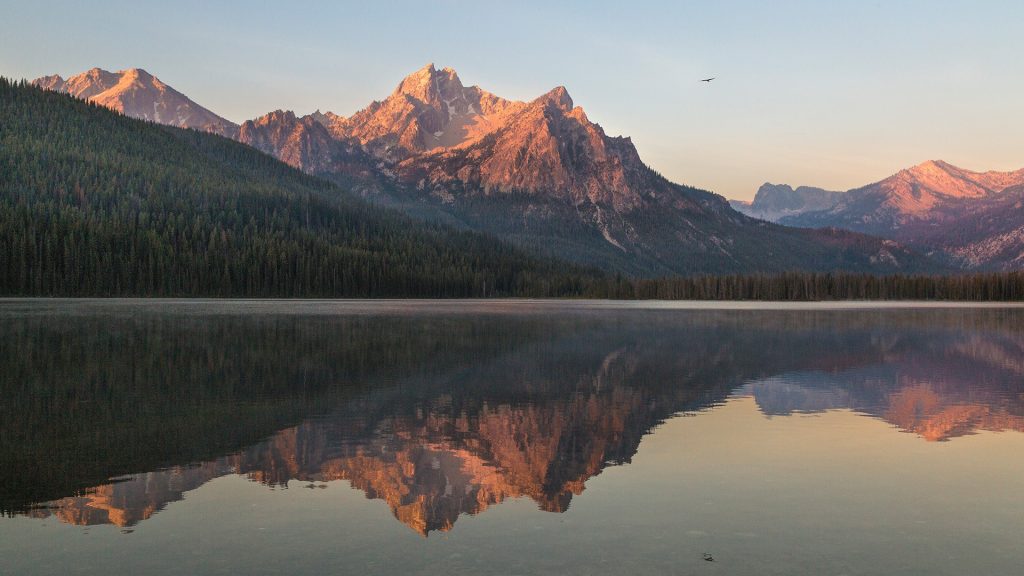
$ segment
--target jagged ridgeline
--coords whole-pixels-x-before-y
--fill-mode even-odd
[[[64,296],[282,296],[380,297],[393,296],[456,297],[508,295],[559,296],[579,294],[599,274],[533,256],[484,235],[411,220],[395,212],[369,204],[324,181],[309,176],[247,146],[214,135],[131,119],[91,103],[0,77],[0,294]]]

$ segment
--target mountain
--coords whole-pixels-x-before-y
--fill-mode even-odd
[[[538,254],[632,275],[653,276],[677,274],[775,272],[795,270],[927,273],[942,268],[896,243],[836,230],[809,231],[776,226],[739,214],[719,195],[668,181],[644,164],[630,138],[609,136],[577,106],[563,86],[528,102],[506,100],[475,86],[466,87],[453,69],[428,65],[405,77],[388,97],[346,117],[327,111],[302,116],[279,110],[236,126],[214,115],[145,72],[135,69],[114,74],[95,69],[65,81],[59,77],[40,78],[35,84],[91,100],[129,115],[172,125],[199,128],[239,140],[308,173],[329,179],[355,194],[430,222],[493,235]]]
[[[398,161],[431,150],[454,147],[477,139],[505,125],[510,118],[525,107],[524,103],[505,100],[475,86],[465,87],[454,70],[448,67],[438,71],[431,63],[401,81],[390,96],[383,101],[377,102],[347,118],[330,113],[322,115],[321,121],[339,138],[355,137],[378,156]]]
[[[833,207],[842,197],[840,192],[828,191],[820,188],[801,186],[795,189],[786,184],[777,184],[765,183],[758,190],[753,201],[749,202],[737,200],[730,200],[730,205],[736,210],[749,216],[760,219],[777,222],[782,218],[807,212],[823,210]]]
[[[387,177],[381,173],[382,163],[364,149],[361,143],[353,138],[335,138],[322,122],[313,115],[299,117],[290,111],[277,110],[255,119],[244,122],[240,127],[236,139],[305,172],[319,175],[330,174],[335,182],[345,187],[348,191],[364,196],[372,196],[377,200],[383,199],[378,192],[387,186]]]
[[[279,110],[256,119],[244,122],[239,131],[238,140],[271,155],[306,172],[324,172],[332,169],[338,143],[334,140],[323,126],[310,117],[297,118],[294,113]]]
[[[957,266],[969,269],[1019,269],[1024,267],[1024,169],[1011,172],[976,172],[960,168],[940,160],[925,162],[880,181],[845,193],[835,205],[827,209],[783,217],[780,222],[788,225],[810,227],[832,226],[888,238],[923,251],[933,252]]]
[[[333,180],[367,196],[415,215],[494,235],[544,254],[633,275],[784,271],[793,269],[904,272],[935,270],[929,261],[895,244],[844,232],[794,230],[754,220],[732,210],[722,196],[670,182],[644,164],[630,138],[609,136],[576,105],[565,88],[560,86],[529,102],[509,101],[474,86],[466,87],[452,68],[436,69],[431,63],[403,79],[391,94],[348,117],[322,111],[302,117],[280,111],[244,125],[239,138],[297,167]]]
[[[192,128],[231,137],[237,133],[238,126],[204,108],[142,69],[132,68],[114,73],[97,68],[65,79],[58,75],[47,76],[34,80],[33,84],[44,89],[66,93],[76,97],[89,100],[132,117],[184,128]]]
[[[600,275],[529,255],[491,237],[412,220],[396,212],[371,205],[322,180],[313,178],[252,148],[211,134],[147,123],[59,93],[0,79],[0,163],[4,176],[0,183],[0,246],[7,247],[0,263],[0,293],[7,295],[264,296],[463,296],[576,293]]]

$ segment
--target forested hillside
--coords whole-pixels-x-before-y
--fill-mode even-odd
[[[554,296],[578,294],[598,275],[554,261],[536,258],[487,236],[419,223],[351,196],[336,186],[308,176],[251,148],[215,135],[163,126],[125,117],[102,107],[0,77],[0,295],[145,296],[464,297],[505,295]]]
[[[0,296],[430,297],[569,296],[624,298],[793,300],[858,299],[1013,300],[1024,299],[1024,285],[1019,274],[942,277],[791,273],[779,275],[673,278],[638,280],[608,275],[526,253],[489,236],[421,222],[355,198],[336,185],[305,174],[247,146],[207,133],[164,126],[125,117],[95,104],[0,78]]]

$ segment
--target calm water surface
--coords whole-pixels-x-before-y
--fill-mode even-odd
[[[0,309],[0,574],[888,574],[1021,574],[1024,558],[1024,308],[777,305],[618,304],[602,302],[261,302],[5,300]]]

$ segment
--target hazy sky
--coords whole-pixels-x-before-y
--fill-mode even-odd
[[[317,108],[347,115],[390,93],[403,76],[429,62],[455,68],[466,85],[475,84],[506,98],[531,99],[560,84],[611,135],[630,135],[646,162],[673,180],[748,199],[764,180],[845,189],[875,181],[926,159],[942,159],[973,170],[1024,168],[1024,4],[1017,0],[996,1],[582,2],[426,2],[142,2],[0,0],[0,75],[31,78],[54,73],[66,76],[97,66],[110,70],[141,66],[212,111],[238,122],[281,108],[307,114]],[[718,79],[708,85],[697,81],[708,75]]]

